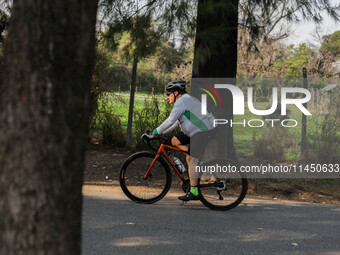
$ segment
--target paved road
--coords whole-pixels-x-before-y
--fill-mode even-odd
[[[320,205],[298,202],[287,202],[275,200],[253,199],[245,199],[243,204],[230,211],[224,212],[214,211],[207,208],[198,201],[193,201],[183,206],[177,200],[177,194],[172,191],[162,200],[152,205],[141,205],[128,200],[118,187],[85,186],[83,192],[84,196],[83,217],[83,254],[213,254],[336,254],[340,254],[340,206],[328,205]]]

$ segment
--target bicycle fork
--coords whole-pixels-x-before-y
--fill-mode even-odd
[[[156,156],[152,162],[143,178],[143,180],[146,180],[148,177],[150,173],[151,169],[154,165],[159,156],[160,156],[158,152],[156,155]]]

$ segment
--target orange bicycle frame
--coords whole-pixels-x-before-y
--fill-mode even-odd
[[[157,153],[155,157],[147,171],[143,178],[146,179],[150,172],[153,166],[160,155],[163,155],[164,157],[168,162],[171,166],[182,181],[184,181],[185,180],[182,174],[177,168],[169,157],[165,151],[165,149],[170,149],[186,153],[186,154],[189,153],[185,151],[178,148],[163,144],[161,144]]]

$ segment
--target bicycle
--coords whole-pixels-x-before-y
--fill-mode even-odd
[[[167,138],[160,136],[156,136],[153,140],[162,140],[158,149],[151,145],[151,139],[142,136],[147,142],[149,148],[156,152],[142,151],[136,153],[127,158],[122,167],[120,173],[120,185],[125,195],[133,201],[138,203],[149,204],[157,202],[165,196],[171,187],[172,179],[172,175],[169,164],[182,182],[182,188],[184,192],[189,191],[190,187],[189,179],[186,179],[183,174],[176,166],[164,150],[167,149],[178,151],[188,154],[187,152],[167,144]],[[248,187],[248,182],[246,176],[238,171],[231,173],[226,176],[220,177],[215,174],[200,175],[198,188],[200,200],[204,205],[213,210],[229,210],[240,204],[246,195]],[[199,165],[202,167],[215,165],[226,166],[231,166],[235,169],[239,169],[238,165],[233,161],[225,159],[216,159]]]

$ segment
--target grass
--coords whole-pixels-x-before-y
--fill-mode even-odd
[[[254,137],[259,137],[263,130],[263,128],[255,127],[251,127],[246,124],[246,128],[241,125],[234,125],[234,140],[238,155],[246,157],[249,157],[253,155],[252,142]],[[119,93],[110,93],[103,98],[99,103],[99,109],[105,107],[113,112],[120,117],[123,129],[126,130],[127,126],[129,103],[129,92],[121,92]],[[290,113],[289,116],[283,119],[295,119],[298,123],[297,127],[289,128],[289,135],[296,141],[296,146],[291,148],[285,152],[285,159],[293,161],[299,158],[299,146],[301,139],[301,125],[302,113],[296,106],[288,105],[287,108]],[[143,109],[144,101],[149,99],[150,94],[137,92],[135,96],[134,106],[134,110],[139,110]],[[245,106],[245,115],[238,115],[234,116],[234,122],[242,122],[245,118],[246,123],[251,119],[261,119],[263,118],[252,113]],[[167,102],[165,94],[156,94],[155,96],[160,103],[161,111],[163,111]],[[266,109],[268,103],[258,102],[254,107],[257,109]],[[308,122],[309,116],[307,116],[307,128],[311,128],[312,122]],[[257,125],[259,124],[254,122],[253,125]]]
[[[121,92],[119,93],[109,94],[99,101],[99,109],[103,109],[103,107],[114,112],[119,117],[122,124],[123,129],[127,128],[129,105],[130,100],[129,99],[130,96],[128,92]],[[144,93],[136,93],[134,103],[134,111],[143,109],[144,101],[149,99],[150,94]],[[166,98],[163,94],[156,94],[155,96],[160,103],[161,110],[165,108]]]
[[[263,131],[263,127],[251,127],[247,125],[247,121],[254,119],[261,119],[263,120],[261,116],[258,116],[250,112],[246,107],[245,111],[245,115],[238,115],[234,116],[234,122],[242,122],[245,118],[246,122],[246,127],[243,127],[243,125],[235,125],[233,130],[234,136],[234,140],[237,151],[239,155],[247,157],[252,156],[252,146],[253,137],[259,137]],[[292,105],[288,105],[287,108],[290,112],[289,116],[283,119],[295,119],[298,123],[297,127],[288,128],[288,132],[289,136],[293,137],[297,144],[299,144],[301,140],[302,114],[300,110],[296,107]],[[297,154],[297,150],[290,150],[286,156],[287,160],[291,160],[295,159]],[[265,103],[257,103],[255,107],[257,109],[264,109],[269,104]],[[259,122],[255,122],[251,125],[259,125]],[[271,122],[264,121],[265,126],[267,122],[271,126]],[[294,125],[290,121],[287,125]],[[307,119],[307,129],[308,127],[308,116]],[[275,122],[274,126],[280,123]]]

